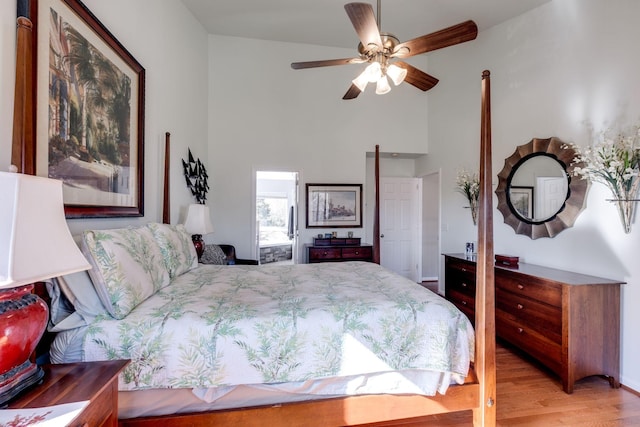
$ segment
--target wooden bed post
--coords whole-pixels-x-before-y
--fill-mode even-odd
[[[373,237],[373,262],[380,264],[380,230],[379,207],[379,181],[380,177],[379,166],[379,145],[375,145],[375,201],[374,214]]]
[[[479,401],[479,407],[473,410],[474,426],[496,426],[496,378],[495,355],[495,304],[493,228],[492,178],[490,81],[490,72],[485,70],[482,75],[481,104],[481,143],[479,179],[480,183],[479,204],[477,268],[476,281],[475,334],[476,338],[474,367],[480,384]]]
[[[35,151],[35,115],[34,90],[35,78],[34,43],[33,39],[34,27],[28,16],[30,6],[28,1],[18,0],[18,9],[16,40],[16,72],[14,98],[13,132],[12,145],[11,164],[17,167],[17,171],[26,174],[35,175],[36,156]]]
[[[169,182],[170,158],[170,133],[166,131],[165,138],[165,147],[164,170],[163,193],[163,213],[162,220],[164,224],[170,224],[170,186]]]

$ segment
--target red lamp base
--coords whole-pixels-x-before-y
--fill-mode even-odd
[[[203,253],[205,245],[201,234],[193,234],[192,237],[192,241],[196,250],[198,258],[198,260],[200,259]]]
[[[39,382],[44,375],[41,369],[31,361],[31,357],[47,325],[48,309],[45,303],[36,295],[31,293],[33,284],[21,287],[0,291],[0,406],[27,388]]]

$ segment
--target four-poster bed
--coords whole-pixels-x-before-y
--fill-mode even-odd
[[[145,417],[119,420],[122,427],[151,426],[159,422],[174,426],[240,425],[247,426],[340,426],[366,424],[398,425],[434,414],[467,410],[473,410],[474,426],[493,426],[496,422],[495,381],[495,351],[493,241],[491,182],[491,147],[490,82],[489,71],[482,74],[481,103],[480,204],[478,228],[477,284],[476,288],[475,351],[475,361],[463,385],[451,385],[445,395],[439,394],[430,397],[419,395],[375,395],[353,396],[283,404],[156,417]],[[379,173],[379,147],[376,147],[375,170],[376,193],[378,193]],[[376,203],[374,218],[374,235],[379,235],[378,203]],[[374,254],[379,252],[379,240],[374,237]]]
[[[495,348],[493,255],[491,181],[491,133],[489,72],[485,71],[482,77],[481,103],[480,204],[478,228],[478,243],[475,334],[475,361],[463,384],[451,385],[445,394],[430,396],[407,394],[378,394],[331,398],[319,400],[257,406],[215,411],[125,419],[120,420],[120,426],[153,426],[160,422],[164,425],[185,426],[238,425],[248,426],[269,425],[335,426],[380,423],[386,425],[397,425],[433,414],[473,409],[475,426],[495,425],[496,410],[495,401]],[[31,133],[33,124],[28,118],[33,118],[33,112],[29,105],[30,96],[26,96],[26,105],[14,118],[14,135],[27,135]],[[33,151],[33,143],[29,138],[17,137],[14,141],[14,150],[22,153],[17,160],[11,160],[18,164],[24,164],[24,156]],[[374,231],[374,259],[379,262],[379,222],[378,207],[376,203]],[[379,154],[376,146],[376,202],[379,182]],[[165,202],[163,220],[165,224],[169,222],[169,203]],[[169,162],[169,133],[166,139],[165,161]],[[165,169],[165,195],[168,199],[168,169]],[[22,139],[18,145],[16,139]]]

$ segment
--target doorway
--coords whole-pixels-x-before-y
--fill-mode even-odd
[[[380,257],[381,265],[406,277],[417,283],[421,282],[422,268],[421,242],[422,238],[421,213],[422,193],[422,180],[418,178],[404,178],[382,177],[380,181]]]
[[[437,282],[440,276],[439,271],[441,258],[440,253],[440,170],[422,176],[423,183],[422,226],[423,224],[422,245],[422,282]]]
[[[298,202],[298,172],[262,171],[256,171],[256,178],[256,251],[260,264],[279,263],[297,263],[297,248],[298,226],[297,222]]]

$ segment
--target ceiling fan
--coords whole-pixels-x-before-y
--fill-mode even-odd
[[[377,0],[377,20],[371,5],[367,3],[349,3],[344,6],[360,40],[358,47],[359,56],[352,58],[299,62],[295,62],[290,65],[294,69],[301,69],[339,65],[369,63],[365,70],[353,82],[342,99],[354,99],[365,90],[368,83],[376,83],[376,94],[385,94],[391,90],[388,80],[389,77],[396,86],[405,81],[423,91],[429,90],[438,83],[438,79],[398,59],[406,58],[472,40],[477,37],[477,25],[471,20],[401,43],[393,34],[380,32],[380,0]]]

